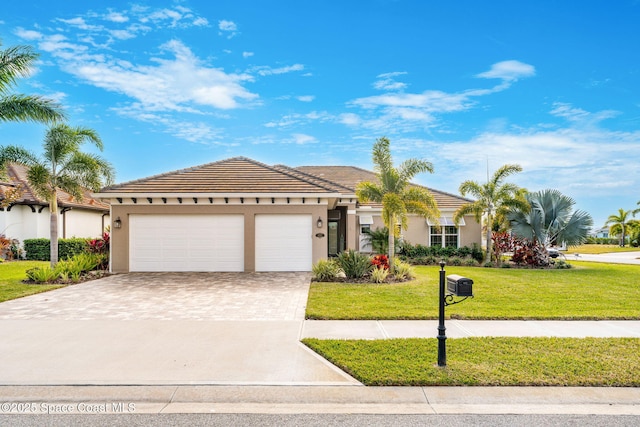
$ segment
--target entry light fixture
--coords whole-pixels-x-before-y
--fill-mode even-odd
[[[113,224],[114,228],[119,229],[120,229],[122,225],[122,221],[121,221],[120,217],[117,217],[114,222]]]
[[[317,222],[316,221],[317,228],[322,228],[323,226],[323,222],[321,217],[318,217]]]

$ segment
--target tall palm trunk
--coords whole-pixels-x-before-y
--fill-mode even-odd
[[[490,208],[488,211],[486,229],[486,237],[487,243],[486,241],[487,253],[487,260],[485,261],[492,262],[492,227],[493,223],[492,212]]]
[[[51,195],[50,204],[50,264],[53,269],[58,261],[58,214],[57,216],[58,207],[56,194],[55,191],[52,197]]]
[[[394,267],[395,247],[395,215],[391,214],[389,220],[388,246],[388,250],[389,268],[392,272]]]

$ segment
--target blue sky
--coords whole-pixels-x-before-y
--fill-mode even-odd
[[[105,142],[104,156],[116,167],[119,182],[241,155],[270,164],[305,165],[354,165],[371,169],[371,146],[377,137],[388,136],[396,163],[412,156],[433,162],[436,173],[420,175],[415,182],[454,193],[464,179],[485,180],[487,173],[506,163],[519,163],[525,170],[510,180],[532,191],[553,187],[577,200],[577,208],[591,212],[597,227],[620,208],[633,209],[640,198],[640,29],[640,2],[634,0],[606,1],[387,1],[276,1],[218,0],[105,2],[32,0],[5,4],[0,19],[0,37],[4,46],[32,44],[41,55],[35,74],[22,81],[17,91],[57,98],[66,108],[72,124],[95,128]],[[38,151],[46,129],[38,124],[2,124],[0,144],[19,144]]]

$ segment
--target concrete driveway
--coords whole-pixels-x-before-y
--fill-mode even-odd
[[[136,273],[117,275],[7,302],[0,303],[0,384],[50,385],[105,384],[170,384],[351,385],[360,384],[299,343],[310,279],[308,273]]]

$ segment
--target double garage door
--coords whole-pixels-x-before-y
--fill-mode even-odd
[[[156,271],[241,272],[245,270],[245,242],[244,215],[129,215],[129,235],[129,271],[147,272]],[[311,215],[264,215],[255,215],[255,271],[310,271],[312,262],[312,222]]]

